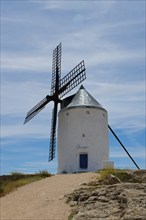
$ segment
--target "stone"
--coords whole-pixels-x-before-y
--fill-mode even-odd
[[[107,185],[115,184],[120,183],[121,183],[121,180],[119,178],[112,174],[108,174],[104,180],[103,183]]]
[[[107,203],[104,203],[100,201],[96,201],[96,204],[95,202],[94,207],[101,210],[107,208],[107,206],[108,208]]]
[[[87,186],[87,183],[82,183],[79,185],[83,186],[81,185],[86,186]]]
[[[81,189],[75,191],[69,195],[70,200],[69,204],[78,210],[75,214],[72,220],[97,220],[95,219],[102,220],[102,219],[109,220],[146,220],[146,183],[142,182],[143,183],[124,182],[118,181],[120,180],[113,175],[111,175],[106,178],[108,180],[104,186],[102,181],[97,187],[91,188],[89,185],[87,188]],[[141,178],[145,177],[146,171],[143,170],[142,172],[135,171],[129,175],[129,177],[134,176],[134,178],[143,179]],[[77,202],[72,200],[76,198]],[[128,177],[126,180],[127,181]]]
[[[71,201],[70,204],[71,207],[75,206],[76,204],[77,206],[77,202],[75,201]]]
[[[73,201],[78,201],[78,200],[80,196],[79,194],[74,194],[72,198]]]
[[[106,193],[105,189],[102,189],[98,192],[98,196],[105,196],[106,194]]]
[[[93,201],[97,201],[98,200],[97,196],[90,196],[88,200],[89,203]]]
[[[98,196],[98,201],[104,202],[108,202],[110,200],[104,196],[100,196],[99,198]]]
[[[99,194],[98,193],[100,192],[96,191],[92,191],[94,192],[91,192],[91,196],[98,196]]]
[[[81,198],[80,196],[78,201],[84,201],[88,199],[90,197],[87,195],[82,195]]]

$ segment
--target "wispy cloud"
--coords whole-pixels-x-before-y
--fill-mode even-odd
[[[17,116],[23,115],[21,114],[25,115],[25,113],[42,99],[47,95],[50,93],[49,82],[49,80],[43,83],[35,82],[32,78],[31,81],[19,82],[7,82],[5,83],[1,86],[2,90],[2,101],[1,99],[2,106],[1,113],[5,115],[9,114],[10,115],[17,114]],[[50,114],[50,110],[49,108],[49,112]]]
[[[133,153],[131,154],[133,158],[143,158],[145,154],[145,146],[142,147],[141,145],[141,147],[137,146],[133,147],[127,147],[128,151]],[[110,157],[115,158],[129,158],[125,151],[120,147],[122,146],[116,146],[112,148],[110,153]]]
[[[47,10],[64,10],[62,11],[66,10],[78,12],[84,12],[86,10],[90,11],[94,8],[93,7],[98,5],[100,13],[103,14],[104,14],[113,6],[114,2],[115,1],[107,1],[105,2],[101,1],[97,3],[96,1],[93,1],[91,5],[88,1],[76,1],[78,0],[72,1],[68,1],[64,0],[62,1],[48,1],[38,1],[37,3],[41,5],[42,5],[42,9]],[[33,0],[32,2],[34,2]]]
[[[34,54],[31,56],[26,55],[28,56],[18,54],[17,56],[13,54],[5,54],[7,55],[3,55],[2,60],[2,69],[11,69],[11,71],[14,70],[24,70],[35,71],[35,73],[39,73],[43,71],[48,72],[49,65],[48,62],[48,58],[49,57],[45,56],[36,57]],[[50,61],[51,63],[51,60]]]

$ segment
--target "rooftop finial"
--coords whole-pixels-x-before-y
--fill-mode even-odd
[[[85,89],[83,85],[81,85],[80,89]]]

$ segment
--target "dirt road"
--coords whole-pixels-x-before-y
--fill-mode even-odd
[[[94,173],[81,173],[79,174],[68,174],[56,175],[30,184],[19,188],[15,191],[1,198],[1,220],[67,220],[68,218],[70,208],[65,202],[64,195],[72,192],[76,189],[83,183],[88,182],[98,176]]]

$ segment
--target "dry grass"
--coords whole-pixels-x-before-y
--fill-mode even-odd
[[[46,171],[40,171],[39,173],[33,174],[25,174],[14,172],[10,174],[12,175],[2,176],[0,177],[1,181],[0,182],[0,197],[5,195],[11,192],[21,186],[23,186],[30,183],[40,180],[46,177],[50,177],[52,175],[50,174]]]
[[[131,171],[127,169],[126,170],[124,169],[103,169],[105,170],[101,170],[99,171],[100,177],[100,181],[104,181],[104,180],[107,176],[108,174],[112,174],[119,178],[121,181],[122,182],[129,182],[133,177],[132,171]],[[139,181],[137,178],[136,182],[141,182],[140,178]]]

